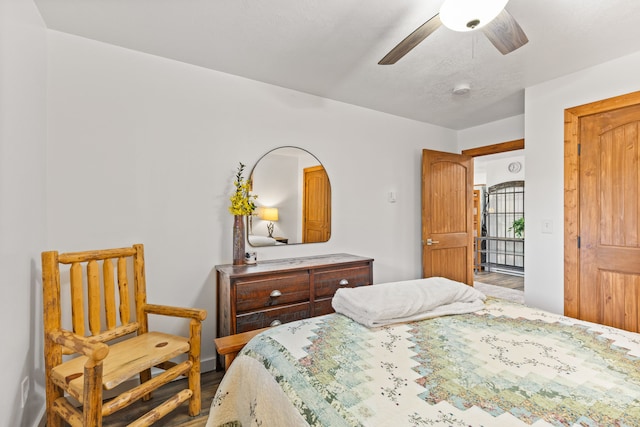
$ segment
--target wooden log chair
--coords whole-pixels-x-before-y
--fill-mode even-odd
[[[201,323],[207,316],[206,310],[147,304],[146,299],[143,244],[137,244],[132,247],[60,254],[56,251],[42,252],[44,328],[44,344],[47,427],[59,427],[65,421],[72,426],[102,426],[102,418],[128,406],[141,398],[147,400],[151,398],[151,391],[183,375],[188,377],[188,386],[135,421],[129,426],[149,426],[189,399],[189,414],[196,417],[201,411],[200,373]],[[189,320],[189,337],[149,331],[148,314],[181,317]],[[130,389],[109,400],[104,400],[103,391],[119,386],[118,390],[131,384]],[[151,367],[160,368],[160,373],[152,377]],[[133,290],[130,289],[130,277],[133,276]]]

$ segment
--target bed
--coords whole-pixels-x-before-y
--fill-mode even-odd
[[[284,245],[284,243],[279,242],[275,239],[271,237],[266,236],[252,235],[252,234],[248,236],[248,240],[251,246],[258,247],[267,246]]]
[[[250,426],[508,426],[640,426],[640,334],[577,320],[498,298],[487,297],[481,310],[463,314],[447,315],[371,328],[338,313],[289,323],[265,331],[251,340],[234,361],[223,379],[213,400],[207,426],[235,425]]]

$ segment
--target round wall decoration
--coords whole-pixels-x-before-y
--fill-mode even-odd
[[[516,161],[517,162],[513,162],[509,163],[508,168],[509,172],[513,173],[517,173],[521,171],[522,165],[521,163]]]

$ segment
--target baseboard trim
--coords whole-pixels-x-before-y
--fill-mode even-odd
[[[44,405],[40,408],[39,413],[39,417],[36,417],[37,423],[35,423],[33,427],[45,427],[46,425],[46,405]]]

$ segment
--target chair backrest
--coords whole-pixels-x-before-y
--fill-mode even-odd
[[[59,254],[56,250],[42,253],[43,275],[44,328],[46,333],[54,331],[67,330],[82,336],[90,336],[97,341],[104,342],[135,332],[141,333],[148,332],[147,318],[142,308],[146,302],[146,293],[144,267],[144,251],[142,243],[125,248],[68,253]],[[70,319],[70,325],[62,325],[63,319]],[[70,307],[71,314],[63,313],[63,306],[66,310]],[[68,304],[61,301],[62,297],[69,298]],[[133,279],[133,293],[131,289],[131,275]]]

